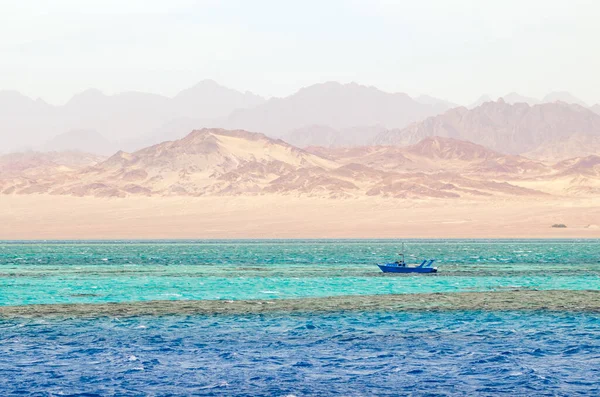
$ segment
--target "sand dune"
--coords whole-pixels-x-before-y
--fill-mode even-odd
[[[567,137],[546,141],[534,150],[523,154],[526,157],[533,159],[549,162],[553,162],[565,160],[577,157],[582,157],[600,153],[600,136],[576,134]]]
[[[600,184],[600,176],[593,156],[560,162],[554,166],[520,156],[503,154],[473,143],[450,138],[428,137],[416,144],[405,147],[388,146],[347,148],[310,148],[304,150],[264,135],[240,130],[205,129],[192,132],[183,139],[161,143],[132,153],[120,152],[95,165],[81,153],[82,162],[75,167],[69,156],[56,154],[50,161],[47,155],[16,155],[0,158],[0,164],[12,171],[0,173],[0,192],[4,194],[42,194],[105,197],[160,196],[211,196],[279,194],[296,197],[351,198],[374,196],[401,198],[455,198],[466,199],[483,196],[501,198],[519,196],[542,196],[548,194],[563,196],[594,196]]]
[[[597,198],[600,193],[600,173],[598,156],[575,158],[552,165],[513,155],[505,155],[472,143],[449,138],[431,137],[408,147],[312,148],[304,150],[257,133],[208,129],[193,132],[181,140],[161,143],[133,153],[119,152],[107,159],[78,153],[16,154],[0,157],[0,239],[102,238],[181,238],[386,237],[600,237],[600,206]],[[551,228],[552,224],[566,224],[567,228]]]

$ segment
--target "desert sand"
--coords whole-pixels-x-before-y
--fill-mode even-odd
[[[315,148],[304,150],[257,133],[213,129],[195,131],[179,141],[166,142],[132,153],[120,152],[102,161],[62,153],[46,154],[27,153],[4,156],[0,164],[0,239],[152,239],[241,238],[600,238],[600,157],[595,155],[546,164],[518,156],[502,154],[473,143],[450,138],[428,137],[417,144],[405,147],[385,146],[337,149]],[[553,224],[565,224],[567,228],[552,228]]]
[[[372,197],[337,199],[298,197],[279,195],[207,197],[144,197],[108,198],[37,195],[0,195],[0,240],[39,239],[140,239],[251,238],[600,238],[600,207],[596,199],[515,199],[497,200],[417,199],[413,200]],[[568,228],[551,228],[555,223],[564,223]]]

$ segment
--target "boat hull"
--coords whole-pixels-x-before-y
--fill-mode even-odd
[[[407,266],[387,265],[377,265],[384,273],[436,273],[438,268],[430,267],[411,267]]]

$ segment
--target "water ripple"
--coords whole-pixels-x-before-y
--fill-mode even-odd
[[[543,314],[467,312],[445,313],[381,313],[371,312],[288,315],[184,316],[84,319],[55,319],[49,321],[18,319],[0,321],[0,388],[5,394],[52,395],[296,395],[460,395],[598,395],[600,368],[600,317],[595,314]]]

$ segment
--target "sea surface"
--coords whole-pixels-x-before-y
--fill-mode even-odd
[[[513,300],[542,296],[560,300],[561,293],[581,292],[584,299],[595,299],[600,287],[600,240],[406,240],[407,262],[419,263],[426,258],[437,258],[437,275],[383,275],[374,264],[395,260],[401,247],[400,241],[380,240],[217,240],[213,241],[76,241],[0,242],[0,395],[93,396],[266,395],[270,396],[339,395],[359,396],[380,395],[497,395],[600,396],[600,312],[565,305],[558,310],[510,310],[501,303],[485,306],[486,298],[508,293]],[[146,308],[172,302],[205,302],[218,305],[272,304],[277,310],[224,313],[209,308],[193,315],[176,310],[158,315],[139,315],[136,304]],[[460,310],[396,310],[365,305],[365,299],[426,301],[461,295]],[[81,308],[104,307],[103,315],[83,314]],[[316,309],[321,299],[328,302],[327,311]],[[288,306],[274,304],[283,300],[295,303]],[[481,303],[469,307],[470,296]]]

